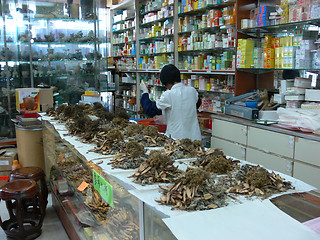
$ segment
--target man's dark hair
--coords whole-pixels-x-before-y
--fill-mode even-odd
[[[166,86],[168,84],[173,84],[176,82],[181,82],[180,72],[178,68],[172,64],[168,64],[163,67],[160,73],[160,80],[162,84],[162,85]]]
[[[288,79],[293,79],[300,76],[299,71],[297,70],[283,70],[282,74],[282,78],[285,80]]]

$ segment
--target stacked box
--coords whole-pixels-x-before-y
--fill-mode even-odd
[[[283,47],[276,47],[275,50],[275,68],[279,68],[282,69],[283,67]]]
[[[263,46],[263,56],[264,68],[274,68],[275,66],[275,49],[271,47],[274,46],[274,36],[268,35],[266,35],[265,38],[265,42]]]
[[[281,0],[281,8],[282,10],[280,22],[281,24],[286,23],[288,23],[289,15],[289,7],[288,0]]]
[[[289,11],[288,22],[295,22],[300,21],[301,11],[302,10],[298,5],[298,1],[296,0],[292,1],[290,1],[289,4]]]
[[[270,12],[274,11],[275,8],[271,6],[260,6],[259,8],[259,12],[257,18],[257,26],[260,27],[269,25],[269,18]]]
[[[160,26],[154,26],[156,25],[152,26],[151,35],[150,37],[154,37],[162,35],[161,34],[162,27]]]
[[[310,7],[310,18],[313,19],[319,18],[320,14],[320,0],[311,0]]]
[[[311,68],[312,63],[311,52],[309,50],[301,49],[297,49],[296,52],[296,59],[295,68],[298,69],[307,69]]]
[[[296,49],[292,46],[287,46],[283,48],[283,68],[286,68],[291,69],[295,67],[295,51]]]
[[[300,19],[298,20],[303,21],[310,19],[310,7],[311,1],[309,0],[299,0],[298,3],[298,7],[297,7],[299,10],[300,15]]]
[[[316,69],[320,69],[320,50],[318,49],[314,54],[312,64],[312,68]]]
[[[251,68],[251,67],[253,64],[253,54],[254,44],[254,40],[246,39],[238,39],[237,56],[237,65],[235,66],[242,68]]]
[[[254,68],[262,68],[264,67],[263,54],[263,48],[254,48],[254,53],[253,58],[254,64]]]

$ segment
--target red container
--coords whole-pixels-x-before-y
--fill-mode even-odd
[[[145,119],[137,121],[138,124],[142,125],[142,124],[146,126],[152,125],[157,127],[159,132],[165,133],[166,131],[166,129],[167,125],[165,124],[161,124],[155,123],[154,119],[152,118],[148,119]]]

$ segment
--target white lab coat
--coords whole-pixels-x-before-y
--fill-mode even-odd
[[[166,135],[175,139],[179,139],[188,138],[192,140],[201,140],[201,136],[200,129],[198,121],[197,114],[196,104],[198,100],[198,93],[193,87],[187,86],[181,83],[176,83],[171,89],[166,91],[161,95],[160,99],[156,101],[157,108],[162,110],[162,113],[165,117],[167,125]]]

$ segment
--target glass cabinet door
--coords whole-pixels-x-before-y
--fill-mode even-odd
[[[43,1],[19,1],[7,0],[1,2],[0,35],[0,120],[1,126],[0,137],[14,136],[14,128],[10,121],[18,113],[15,109],[15,88],[42,87],[54,87],[54,92],[59,103],[75,104],[81,100],[81,95],[86,91],[100,91],[100,80],[106,77],[100,73],[107,69],[106,52],[106,40],[107,10],[96,0],[88,0],[84,1],[74,0],[72,4]]]

